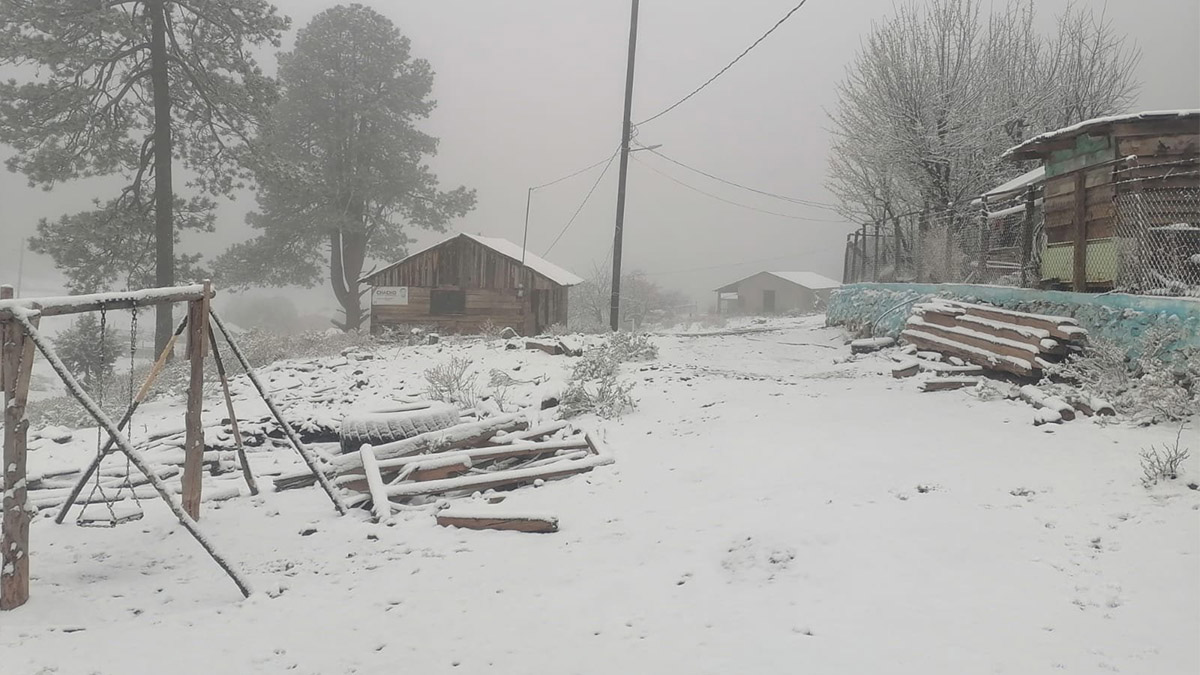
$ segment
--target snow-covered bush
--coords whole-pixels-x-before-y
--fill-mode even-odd
[[[430,398],[458,405],[465,408],[474,408],[479,401],[480,393],[477,381],[477,373],[470,372],[471,362],[468,358],[454,356],[444,363],[426,370],[424,374],[427,382],[426,393]]]
[[[606,348],[611,352],[618,362],[635,361],[644,361],[658,359],[658,347],[651,342],[649,334],[643,333],[617,332],[612,335]]]
[[[1101,338],[1093,338],[1084,353],[1072,355],[1059,364],[1050,364],[1045,371],[1049,379],[1069,382],[1088,394],[1109,401],[1118,413],[1143,424],[1182,420],[1200,412],[1200,350],[1188,349],[1170,351],[1170,347],[1180,339],[1178,329],[1155,325],[1146,331],[1136,350],[1137,357],[1128,357],[1126,346]]]
[[[614,372],[591,381],[572,378],[562,395],[559,404],[559,410],[562,418],[570,418],[589,413],[594,413],[603,418],[608,419],[614,418],[636,407],[636,403],[630,394],[633,384],[619,381]]]
[[[1182,464],[1190,456],[1189,449],[1180,447],[1180,441],[1184,425],[1181,426],[1173,445],[1165,444],[1160,448],[1151,447],[1140,451],[1140,460],[1143,471],[1142,483],[1146,488],[1156,484],[1162,480],[1172,480],[1177,478]]]

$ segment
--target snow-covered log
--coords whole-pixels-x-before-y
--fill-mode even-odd
[[[1021,399],[1038,408],[1044,408],[1057,412],[1063,420],[1071,421],[1076,417],[1074,408],[1061,399],[1056,397],[1047,395],[1034,385],[1024,385],[1019,389]]]
[[[375,522],[386,524],[391,518],[391,507],[385,492],[385,488],[372,447],[367,443],[360,448],[359,453],[366,479],[367,486],[372,499],[372,506]]]
[[[435,517],[440,526],[479,530],[503,530],[533,533],[552,533],[558,531],[558,520],[555,516],[524,514],[507,514],[499,512],[471,511],[452,507],[439,512]]]
[[[405,499],[417,496],[441,494],[449,492],[466,491],[470,492],[532,483],[538,480],[555,480],[591,470],[596,467],[611,464],[614,459],[603,455],[593,455],[580,460],[565,460],[538,468],[497,471],[442,480],[417,483],[405,483],[387,487],[387,493],[391,499]]]

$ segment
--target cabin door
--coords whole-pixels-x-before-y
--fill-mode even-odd
[[[533,289],[531,298],[534,321],[534,335],[543,333],[550,323],[549,292],[544,290]]]
[[[774,313],[776,310],[776,290],[763,290],[763,313]]]

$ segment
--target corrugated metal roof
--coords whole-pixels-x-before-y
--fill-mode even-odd
[[[1183,109],[1168,111],[1150,111],[1094,118],[1036,136],[1006,151],[1002,156],[1007,157],[1016,156],[1032,150],[1043,143],[1062,137],[1078,135],[1096,127],[1117,123],[1141,120],[1162,120],[1196,118],[1200,121],[1200,109]]]
[[[825,290],[840,287],[842,283],[812,272],[801,271],[783,272],[766,271],[753,274],[721,287],[717,292],[729,292],[742,282],[762,274],[769,274],[789,282],[802,286],[811,290]]]
[[[411,254],[404,258],[389,264],[377,271],[363,277],[358,281],[367,282],[372,277],[459,237],[466,237],[517,262],[522,262],[522,248],[506,239],[461,233],[451,236]],[[583,279],[555,265],[532,253],[525,251],[524,256],[524,263],[526,267],[562,286],[573,286],[582,283]]]

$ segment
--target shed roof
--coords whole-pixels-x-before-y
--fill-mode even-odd
[[[1036,136],[1006,151],[1003,156],[1007,158],[1022,159],[1030,159],[1040,157],[1044,151],[1044,146],[1051,141],[1078,136],[1082,134],[1099,130],[1113,124],[1135,121],[1195,120],[1200,124],[1200,109],[1182,109],[1167,111],[1150,111],[1094,118]]]
[[[465,233],[460,233],[449,237],[413,253],[402,259],[394,262],[360,279],[359,282],[368,282],[373,277],[385,271],[410,260],[434,248],[460,237],[465,237],[519,263],[524,259],[524,265],[536,273],[561,286],[573,286],[582,283],[583,279],[563,269],[528,251],[523,252],[521,247],[505,239]]]
[[[1045,166],[1040,166],[1034,169],[1008,181],[996,187],[984,194],[985,198],[992,199],[1008,195],[1010,193],[1018,192],[1023,190],[1031,185],[1035,185],[1044,181],[1045,177]]]
[[[739,284],[749,279],[762,274],[768,274],[811,290],[825,290],[840,287],[842,283],[809,271],[765,271],[743,278],[717,289],[718,293],[730,292]]]

